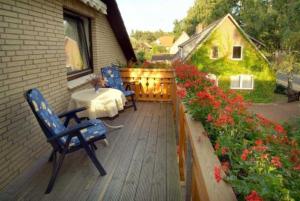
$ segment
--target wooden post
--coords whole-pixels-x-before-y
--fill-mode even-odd
[[[193,165],[192,153],[190,141],[187,137],[186,140],[187,147],[186,160],[186,189],[185,201],[191,201],[192,195],[192,163]]]

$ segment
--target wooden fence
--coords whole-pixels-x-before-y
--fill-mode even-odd
[[[120,71],[122,79],[125,84],[130,84],[132,88],[135,92],[137,100],[144,101],[172,101],[175,94],[175,90],[174,71],[173,69],[157,69],[135,68],[122,68]]]
[[[186,190],[185,201],[237,201],[236,197],[231,186],[226,183],[222,180],[218,183],[215,179],[214,174],[214,170],[215,166],[220,167],[220,162],[214,152],[213,146],[208,138],[202,125],[200,122],[193,120],[191,116],[185,112],[185,107],[176,97],[174,100],[174,109],[178,127],[178,146],[179,166],[180,178],[182,182],[185,182]]]

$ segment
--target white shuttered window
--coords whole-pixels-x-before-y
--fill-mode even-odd
[[[231,84],[230,88],[233,89],[239,89],[252,90],[254,87],[254,82],[253,75],[234,75],[236,76],[231,76]]]

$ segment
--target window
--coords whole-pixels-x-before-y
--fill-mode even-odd
[[[233,49],[232,55],[232,59],[237,60],[241,60],[242,58],[242,47],[240,46],[234,46]]]
[[[215,45],[212,49],[211,55],[211,59],[217,59],[219,57],[218,52],[219,54],[218,49],[218,47],[216,46]]]
[[[64,10],[64,31],[65,39],[64,43],[66,59],[66,65],[68,77],[69,80],[88,74],[92,72],[91,44],[91,26],[90,19],[88,18],[66,10]]]
[[[231,76],[231,84],[230,88],[233,89],[245,89],[252,90],[254,87],[254,80],[252,75],[238,75],[234,76]]]

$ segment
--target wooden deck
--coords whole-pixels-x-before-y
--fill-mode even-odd
[[[48,201],[54,201],[64,200],[68,201],[93,200],[100,200],[113,201],[117,200],[132,201],[134,200],[139,201],[149,200],[158,201],[171,201],[181,200],[181,196],[176,152],[176,148],[174,124],[171,104],[163,103],[138,103],[138,111],[134,112],[133,109],[128,109],[121,113],[119,117],[112,121],[106,121],[114,125],[125,124],[124,128],[113,131],[108,134],[109,146],[105,147],[101,142],[96,143],[98,147],[97,154],[99,160],[100,160],[107,171],[107,175],[103,177],[100,176],[84,151],[80,151],[69,155],[66,158],[53,190],[48,196],[44,194],[51,172],[52,165],[46,161],[46,157],[40,161],[38,165],[30,171],[23,175],[6,188],[5,192],[0,192],[0,200],[14,200],[35,201],[39,200]]]

